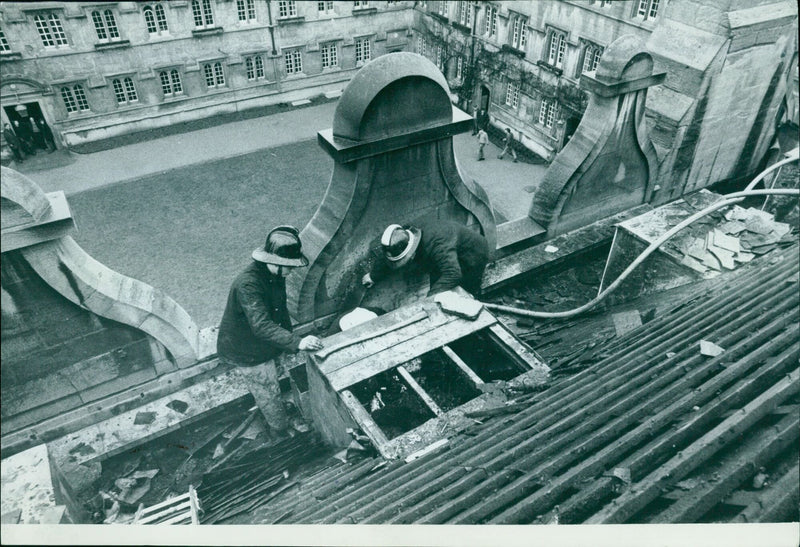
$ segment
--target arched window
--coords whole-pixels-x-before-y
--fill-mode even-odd
[[[247,57],[245,60],[246,70],[247,80],[255,80],[255,72],[253,58]]]
[[[105,10],[102,14],[98,11],[92,11],[91,16],[94,23],[97,36],[100,41],[109,41],[118,40],[120,37],[115,18],[111,10]]]
[[[162,91],[166,97],[182,94],[183,92],[180,76],[179,72],[175,68],[170,71],[160,71],[159,76],[162,87]]]
[[[214,25],[213,14],[210,0],[192,0],[192,10],[195,27],[199,28],[210,27]]]
[[[156,19],[159,31],[164,32],[168,31],[168,27],[166,15],[164,7],[161,5],[156,5],[155,8]]]
[[[181,80],[179,72],[174,68],[170,73],[170,79],[172,84],[173,92],[176,94],[182,94],[183,92]]]
[[[98,11],[93,11],[91,14],[94,23],[97,36],[99,40],[103,41],[108,39],[108,37],[104,22],[101,13]]]
[[[602,47],[590,44],[585,48],[582,72],[590,72],[595,70],[603,51]]]
[[[125,91],[128,102],[134,102],[138,101],[138,97],[133,80],[129,77],[126,77],[124,80]]]
[[[156,4],[154,7],[149,5],[145,6],[143,9],[147,31],[151,34],[155,34],[168,31],[168,27],[165,10],[162,5]]]
[[[116,99],[118,104],[124,104],[127,102],[123,86],[119,79],[113,79],[112,83]]]
[[[225,82],[224,73],[222,65],[219,61],[215,63],[208,63],[203,65],[204,74],[207,87],[211,88],[214,87],[225,87]]]
[[[61,88],[61,96],[68,113],[88,111],[89,107],[85,92],[81,84],[76,84],[71,87],[65,86]]]
[[[255,0],[237,0],[237,4],[238,20],[241,22],[254,21],[256,18],[255,4]]]
[[[104,10],[104,16],[106,25],[110,39],[117,39],[120,37],[117,25],[113,14],[111,10]]]
[[[145,6],[143,10],[146,26],[148,33],[153,34],[158,32],[153,9],[149,6]]]

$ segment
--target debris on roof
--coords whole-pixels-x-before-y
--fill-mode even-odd
[[[515,524],[557,522],[564,524],[591,523],[719,522],[797,520],[797,478],[800,419],[799,327],[800,295],[790,280],[798,279],[799,257],[797,244],[714,279],[628,334],[613,338],[583,371],[558,380],[543,391],[531,394],[526,404],[511,414],[485,418],[460,434],[448,437],[448,449],[406,463],[400,459],[376,469],[376,459],[334,465],[320,472],[307,486],[304,479],[256,511],[253,518],[262,523],[392,523]],[[726,349],[718,356],[702,356],[697,348],[704,339]],[[312,485],[336,484],[320,497]]]

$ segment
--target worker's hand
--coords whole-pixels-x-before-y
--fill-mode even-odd
[[[317,336],[310,335],[301,339],[299,346],[299,350],[317,351],[324,347],[321,341]]]
[[[371,288],[374,284],[374,283],[369,273],[367,273],[362,277],[361,284],[367,288]]]

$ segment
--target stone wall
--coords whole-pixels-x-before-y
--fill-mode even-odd
[[[796,51],[797,8],[790,2],[759,1],[746,3],[726,1],[706,2],[683,0],[667,4],[664,21],[657,26],[647,44],[658,68],[669,73],[664,87],[654,89],[648,100],[648,115],[660,161],[659,192],[655,197],[655,202],[663,202],[721,181],[750,176],[756,171],[774,137],[780,107],[787,93],[789,63]]]
[[[2,367],[2,431],[3,435],[44,419],[52,417],[157,377],[177,368],[164,346],[137,328],[103,318],[65,299],[40,278],[18,251],[4,252],[0,271],[2,278],[2,327],[0,351]]]

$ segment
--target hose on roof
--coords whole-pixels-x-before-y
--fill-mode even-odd
[[[568,318],[582,313],[597,305],[619,286],[643,261],[673,236],[699,219],[721,208],[741,202],[747,197],[765,195],[781,195],[800,196],[800,189],[775,189],[753,190],[752,188],[771,172],[790,162],[797,161],[799,156],[799,149],[795,148],[783,159],[762,172],[741,191],[725,195],[723,199],[714,203],[690,216],[663,234],[646,248],[610,285],[593,299],[585,304],[575,309],[556,312],[535,311],[522,308],[489,303],[483,303],[487,309],[520,316],[536,318]]]

